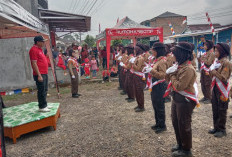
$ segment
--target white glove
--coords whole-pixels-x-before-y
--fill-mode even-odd
[[[75,75],[72,75],[72,78],[75,79]]]
[[[216,63],[214,67],[216,69],[218,69],[221,65],[221,63]]]
[[[134,57],[129,61],[132,63],[134,63],[136,59],[136,57]]]
[[[129,60],[130,64],[131,62],[132,64],[135,59],[135,57],[133,57]]]
[[[209,71],[212,71],[219,68],[221,65],[219,62],[218,64],[216,59],[213,64],[210,66]]]
[[[152,67],[148,67],[146,68],[144,73],[148,73],[152,71],[150,70],[154,69]]]
[[[120,62],[120,66],[122,66],[122,67],[126,65],[122,62]]]
[[[121,56],[118,58],[119,62],[122,58],[122,56]]]
[[[170,74],[176,71],[177,71],[178,67],[178,66],[179,65],[175,64],[166,70],[166,74]]]

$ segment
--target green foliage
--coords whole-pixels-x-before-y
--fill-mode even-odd
[[[93,47],[95,43],[95,38],[92,36],[91,35],[87,35],[84,41],[85,41],[85,42],[88,46],[89,47]]]
[[[138,40],[140,41],[139,42],[143,44],[150,45],[150,39],[148,38],[142,38]]]
[[[117,45],[122,43],[122,40],[113,40],[111,44],[112,44],[113,47],[117,46]]]

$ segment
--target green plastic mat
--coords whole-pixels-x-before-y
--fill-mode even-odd
[[[52,107],[50,112],[39,112],[38,109],[38,102],[32,102],[26,104],[15,106],[3,109],[3,113],[4,127],[14,127],[18,126],[32,122],[40,120],[46,118],[56,115],[58,109],[60,104],[58,103],[48,103],[48,107]]]

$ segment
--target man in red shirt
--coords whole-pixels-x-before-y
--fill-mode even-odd
[[[46,101],[48,86],[48,66],[47,59],[42,49],[44,47],[44,43],[45,39],[41,36],[36,36],[34,39],[34,43],[35,43],[31,49],[30,48],[29,54],[33,71],[33,76],[38,90],[37,97],[38,97],[39,109],[40,112],[49,112],[50,110],[47,106],[47,101]]]

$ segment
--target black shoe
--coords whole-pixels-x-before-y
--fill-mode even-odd
[[[216,129],[212,129],[207,132],[210,134],[214,134],[218,131]]]
[[[122,88],[120,87],[118,87],[118,90],[122,90]]]
[[[129,102],[127,103],[133,102],[136,100],[131,98],[127,100]]]
[[[232,115],[229,117],[232,118]]]
[[[204,96],[203,98],[198,101],[201,102],[205,102],[203,101],[207,100]]]
[[[218,131],[213,135],[218,138],[223,138],[221,137],[226,136],[226,132],[224,131]]]
[[[205,104],[210,104],[211,102],[211,100],[210,99],[206,99],[206,100],[202,102]]]
[[[81,96],[81,94],[76,94],[79,96]]]
[[[171,150],[173,152],[181,150],[181,146],[178,144],[174,146],[173,146]]]
[[[145,108],[141,108],[137,107],[139,108],[135,109],[135,112],[141,112],[145,111]]]
[[[126,95],[126,93],[127,92],[123,91],[119,94],[124,95]]]
[[[193,156],[191,151],[179,150],[177,151],[176,151],[172,153],[172,157],[192,157]]]
[[[165,103],[171,102],[171,98],[165,98]]]
[[[73,94],[72,96],[73,98],[77,98],[80,97],[76,94]]]
[[[138,106],[133,109],[135,110],[139,108],[139,107]]]
[[[129,100],[131,98],[125,98],[125,100]]]
[[[152,126],[151,127],[152,130],[156,130],[159,126],[156,124]]]
[[[158,127],[155,131],[156,135],[157,134],[161,133],[167,130],[166,126],[164,127]]]

